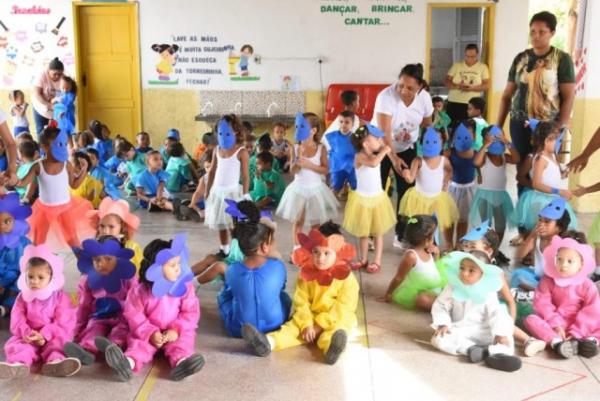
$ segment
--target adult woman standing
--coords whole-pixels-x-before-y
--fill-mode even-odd
[[[396,210],[402,197],[411,184],[406,183],[401,176],[402,169],[409,167],[416,154],[415,144],[419,137],[420,127],[426,127],[432,124],[433,105],[429,93],[422,88],[426,83],[423,77],[423,66],[419,64],[408,64],[403,67],[396,83],[386,88],[379,93],[375,102],[373,123],[385,133],[384,141],[393,151],[386,156],[381,164],[381,173],[382,185],[385,186],[391,168],[393,168],[396,181],[396,186],[398,197]]]
[[[453,64],[446,77],[445,84],[449,91],[447,108],[446,111],[454,123],[468,118],[467,109],[469,100],[474,97],[479,97],[483,91],[489,90],[489,71],[487,65],[478,60],[479,50],[477,44],[470,44],[466,46],[464,60]]]
[[[54,58],[49,64],[47,69],[43,71],[33,85],[33,98],[32,100],[34,120],[36,125],[36,133],[39,134],[53,116],[53,105],[51,102],[60,90],[60,80],[64,72],[64,65],[58,58]]]

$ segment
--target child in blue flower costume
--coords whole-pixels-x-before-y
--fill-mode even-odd
[[[26,246],[32,242],[26,236],[29,231],[29,224],[24,220],[31,215],[31,208],[20,204],[18,193],[10,193],[0,198],[0,317],[8,316],[18,294],[17,280],[20,272],[19,261]]]

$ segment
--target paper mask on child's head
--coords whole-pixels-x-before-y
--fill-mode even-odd
[[[474,141],[471,133],[465,125],[461,123],[456,129],[454,133],[454,145],[455,149],[459,152],[465,152],[471,149]]]
[[[532,132],[535,131],[536,128],[540,121],[537,119],[533,118],[529,118],[527,121],[530,129]]]
[[[11,249],[15,248],[20,242],[21,237],[25,236],[29,231],[29,226],[26,220],[32,213],[30,205],[21,205],[18,194],[13,192],[0,197],[0,213],[6,213],[12,216],[14,220],[13,225],[13,230],[9,233],[4,233],[0,234],[0,249],[7,247]]]
[[[483,239],[490,228],[490,224],[489,220],[486,220],[478,226],[472,229],[464,236],[459,240],[463,241],[477,241]]]
[[[181,297],[187,292],[187,283],[192,280],[194,276],[189,266],[189,252],[186,243],[187,234],[181,233],[176,235],[173,240],[170,248],[163,249],[157,253],[154,262],[148,269],[145,275],[147,280],[153,283],[152,288],[152,294],[156,297],[161,297],[166,295],[170,295],[174,297]],[[175,257],[180,257],[179,262],[180,272],[178,278],[174,281],[168,280],[164,275],[163,270],[163,266]]]
[[[502,130],[498,127],[493,125],[489,128],[488,135],[495,137],[495,139],[488,148],[487,152],[493,155],[503,155],[506,149],[505,145],[501,140],[503,134]]]
[[[140,221],[139,217],[131,213],[130,211],[128,202],[122,199],[118,200],[114,200],[106,196],[101,202],[97,210],[88,211],[86,215],[90,221],[91,227],[96,231],[100,222],[105,217],[109,215],[117,215],[127,227],[128,238],[132,240],[139,227]]]
[[[219,121],[217,128],[217,140],[220,147],[226,150],[231,149],[235,145],[236,141],[236,135],[228,122],[224,118]]]
[[[295,250],[292,255],[292,262],[301,268],[300,276],[303,280],[308,281],[316,280],[320,285],[327,286],[331,284],[333,279],[344,280],[350,273],[350,269],[349,264],[356,254],[354,247],[350,244],[346,244],[342,235],[334,234],[327,237],[323,236],[318,230],[312,229],[308,236],[302,233],[298,233],[298,240],[302,247]],[[335,258],[330,266],[326,269],[320,269],[315,266],[313,255],[313,250],[317,247],[327,248],[335,253]]]
[[[64,284],[64,278],[63,271],[64,265],[62,259],[52,253],[47,245],[43,244],[38,246],[29,245],[24,249],[24,253],[19,262],[20,266],[20,275],[17,281],[17,285],[25,302],[30,302],[35,299],[42,300],[48,299],[54,292],[62,289]],[[50,267],[52,276],[48,285],[41,289],[34,290],[30,289],[27,283],[27,270],[29,260],[35,257],[43,259],[47,262]]]
[[[383,138],[385,135],[385,133],[377,127],[371,124],[366,124],[365,126],[370,135],[371,135],[377,138]]]
[[[539,212],[539,216],[553,220],[558,220],[562,218],[565,212],[567,203],[566,204],[566,200],[561,197],[556,197],[545,207]]]
[[[68,138],[67,134],[62,130],[55,138],[51,143],[50,151],[54,159],[59,162],[64,162],[68,160],[68,150],[67,148]]]
[[[310,135],[311,128],[310,124],[302,112],[297,112],[295,119],[295,139],[297,142],[301,142],[307,139]]]
[[[448,282],[452,287],[452,297],[457,301],[462,302],[470,300],[476,304],[480,304],[484,303],[491,293],[495,295],[503,286],[502,270],[496,266],[485,263],[469,253],[457,251],[450,253],[444,257],[447,268],[447,276]],[[462,282],[460,278],[460,264],[464,259],[468,259],[475,263],[482,270],[482,276],[476,283],[469,285]]]
[[[131,259],[134,255],[134,251],[122,247],[120,243],[114,239],[110,239],[103,242],[93,239],[89,239],[82,242],[83,249],[79,253],[79,257],[77,265],[79,270],[82,274],[87,275],[87,285],[94,291],[103,290],[109,293],[115,293],[122,289],[124,281],[134,277],[136,269]],[[105,256],[103,255],[116,257],[116,265],[113,271],[106,275],[102,275],[95,270],[93,258],[99,256]]]
[[[441,139],[439,132],[433,127],[429,127],[425,132],[423,138],[422,145],[423,157],[434,157],[439,156],[442,150],[442,146]]]
[[[543,253],[544,257],[544,274],[552,278],[557,286],[563,287],[581,284],[594,271],[596,264],[594,250],[592,247],[586,244],[582,244],[571,238],[562,238],[558,236],[554,236],[549,246],[547,246]],[[558,253],[562,248],[566,248],[576,251],[581,258],[581,269],[575,275],[566,277],[561,275],[557,270],[556,266]]]

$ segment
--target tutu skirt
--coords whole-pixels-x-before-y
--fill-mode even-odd
[[[598,213],[594,219],[591,227],[588,233],[588,242],[591,244],[595,244],[600,243],[600,213]],[[600,261],[597,262],[600,263]]]
[[[205,216],[205,225],[214,230],[222,230],[230,228],[233,223],[232,217],[225,212],[227,205],[224,199],[232,199],[236,201],[240,200],[242,196],[242,190],[241,186],[236,184],[228,187],[217,187],[213,186],[206,201]]]
[[[308,187],[294,180],[285,190],[275,214],[283,218],[292,222],[296,222],[301,218],[304,210],[304,220],[305,224],[312,225],[320,224],[337,217],[337,209],[339,205],[333,193],[322,180]]]
[[[450,183],[448,191],[451,196],[454,200],[456,204],[459,211],[459,222],[467,222],[469,217],[469,213],[473,199],[476,188],[476,180],[471,183],[465,184],[460,184],[453,182]]]
[[[438,295],[447,283],[445,271],[446,267],[442,259],[435,262],[439,273],[439,277],[434,277],[425,274],[412,271],[408,273],[404,280],[394,291],[392,295],[392,301],[406,309],[415,309],[415,301],[418,294],[424,292],[429,292]]]
[[[62,205],[45,205],[39,199],[32,205],[32,213],[28,220],[31,229],[29,233],[29,237],[35,245],[47,244],[54,250],[67,250],[73,247],[80,247],[83,240],[90,238],[94,238],[95,232],[94,228],[90,226],[89,222],[85,217],[87,212],[93,210],[92,204],[87,200],[77,196],[71,196],[70,202]]]
[[[421,214],[428,215],[436,214],[439,224],[440,229],[445,229],[450,227],[458,221],[459,217],[459,211],[453,198],[446,192],[440,192],[438,195],[431,197],[426,196],[418,192],[415,187],[411,187],[404,195],[401,200],[399,208],[399,215],[412,216]]]
[[[371,196],[367,196],[360,194],[355,191],[350,191],[347,202],[345,207],[344,218],[342,226],[347,232],[357,237],[366,237],[370,235],[376,236],[383,235],[395,225],[396,221],[396,215],[390,199],[383,190],[377,195]]]
[[[516,207],[511,216],[511,224],[518,227],[523,227],[528,231],[532,231],[537,223],[539,212],[545,207],[554,199],[558,197],[558,195],[544,193],[536,190],[531,190],[523,193],[519,199]],[[570,216],[571,220],[569,225],[569,229],[577,229],[577,218],[570,204],[567,201],[566,208]]]
[[[472,226],[477,226],[486,220],[490,220],[490,222],[497,231],[503,231],[506,227],[506,222],[513,212],[514,207],[511,198],[507,191],[490,190],[478,188],[472,201],[469,216],[469,221]]]

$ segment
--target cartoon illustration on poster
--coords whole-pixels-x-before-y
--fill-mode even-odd
[[[281,91],[298,91],[300,90],[299,86],[299,76],[283,75],[285,76],[281,76]]]
[[[261,80],[259,76],[252,75],[249,70],[249,66],[251,58],[254,53],[254,48],[249,44],[245,44],[241,46],[239,53],[231,51],[228,59],[230,80],[235,81],[254,81]]]
[[[159,54],[160,59],[156,66],[156,71],[158,75],[158,79],[148,81],[151,84],[177,85],[179,81],[177,78],[173,79],[171,77],[174,71],[173,67],[177,61],[177,53],[180,48],[177,44],[153,44],[151,47],[153,51]]]

